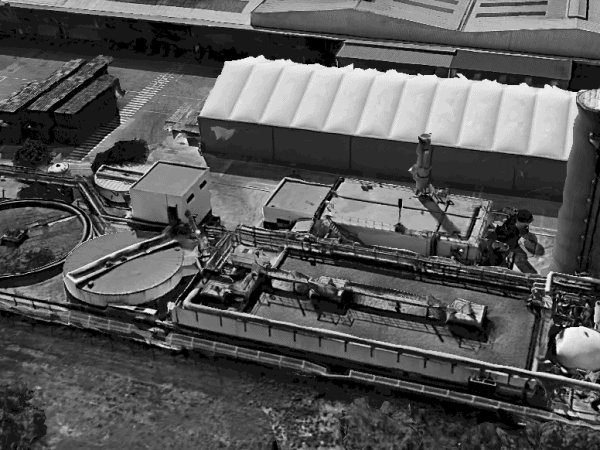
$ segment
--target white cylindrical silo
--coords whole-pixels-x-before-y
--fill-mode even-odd
[[[596,172],[597,162],[597,153],[596,148],[590,141],[590,133],[598,133],[600,129],[600,119],[597,111],[587,105],[582,91],[577,95],[578,112],[573,125],[573,143],[567,165],[567,174],[563,194],[563,202],[558,215],[558,231],[554,246],[552,271],[569,274],[586,270],[592,278],[600,276],[597,269],[592,273],[593,268],[600,268],[600,254],[594,255],[592,251],[598,240],[593,237],[598,234],[596,221],[597,217],[596,211],[600,198],[598,176]]]

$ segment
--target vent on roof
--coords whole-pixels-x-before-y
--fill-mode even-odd
[[[512,17],[541,16],[545,16],[548,3],[548,0],[520,0],[518,1],[482,2],[479,6],[480,10],[485,12],[480,12],[476,14],[476,18]]]
[[[589,0],[569,0],[568,11],[568,18],[578,18],[587,20],[588,18]]]
[[[427,9],[438,12],[451,14],[455,13],[453,8],[439,6],[434,3],[437,0],[422,0],[418,1],[410,0],[393,0],[393,1],[416,7]],[[458,4],[457,0],[442,0],[442,2],[450,6]]]

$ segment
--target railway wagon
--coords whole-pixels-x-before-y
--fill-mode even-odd
[[[119,117],[117,102],[116,91],[120,90],[119,79],[110,75],[103,75],[61,107],[54,112],[56,126],[53,130],[54,139],[58,142],[67,145],[79,145],[97,128],[110,122]]]
[[[0,121],[4,122],[5,126],[0,127],[0,143],[9,144],[16,144],[20,142],[22,138],[22,130],[26,123],[27,119],[26,109],[41,96],[47,93],[80,69],[86,62],[82,59],[74,59],[64,64],[61,68],[54,72],[44,80],[40,81],[35,81],[27,84],[8,98],[0,102]]]
[[[56,125],[53,113],[98,78],[108,73],[108,66],[112,61],[112,57],[99,55],[84,66],[76,73],[71,77],[61,83],[45,94],[40,97],[26,109],[26,124],[23,131],[24,137],[41,140],[49,144],[52,139],[52,128]]]

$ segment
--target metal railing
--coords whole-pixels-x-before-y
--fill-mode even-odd
[[[437,276],[455,279],[464,282],[471,282],[490,285],[505,289],[509,288],[525,293],[529,293],[534,284],[545,281],[542,276],[512,272],[507,269],[465,266],[445,258],[429,258],[423,257],[412,251],[384,247],[341,244],[327,240],[285,231],[276,231],[260,229],[255,227],[240,226],[234,232],[237,241],[245,245],[260,247],[276,251],[280,251],[286,248],[309,253],[330,255],[340,257],[346,257],[387,264],[421,273],[427,276]]]

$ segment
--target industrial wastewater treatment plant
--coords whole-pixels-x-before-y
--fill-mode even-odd
[[[29,199],[0,201],[1,258],[10,262],[0,277],[0,309],[39,320],[117,335],[174,351],[195,351],[253,362],[327,379],[357,382],[542,420],[555,420],[600,428],[600,387],[587,376],[600,370],[600,287],[597,243],[599,118],[596,91],[572,93],[552,87],[503,86],[498,83],[304,65],[258,58],[227,62],[198,118],[203,152],[239,156],[252,153],[273,164],[304,162],[312,168],[339,169],[340,177],[332,185],[285,176],[262,206],[260,222],[227,227],[219,223],[215,194],[210,167],[162,160],[136,167],[102,165],[92,179],[40,173],[11,166],[0,166],[2,177],[59,187],[66,192],[63,200]],[[548,183],[564,193],[552,258],[528,260],[521,244],[533,255],[544,242],[532,232],[535,216],[525,208],[514,208],[480,197],[457,194],[448,186],[454,178],[467,185],[489,177],[496,189],[519,193]],[[373,172],[397,177],[398,182],[381,182],[358,174]],[[17,139],[22,121],[12,121],[10,139]],[[61,88],[59,80],[30,96]],[[34,248],[40,248],[46,259],[35,261]],[[29,98],[20,119],[36,98]],[[27,296],[14,288],[27,285]],[[61,287],[45,295],[49,285]],[[114,203],[125,213],[115,215]]]

